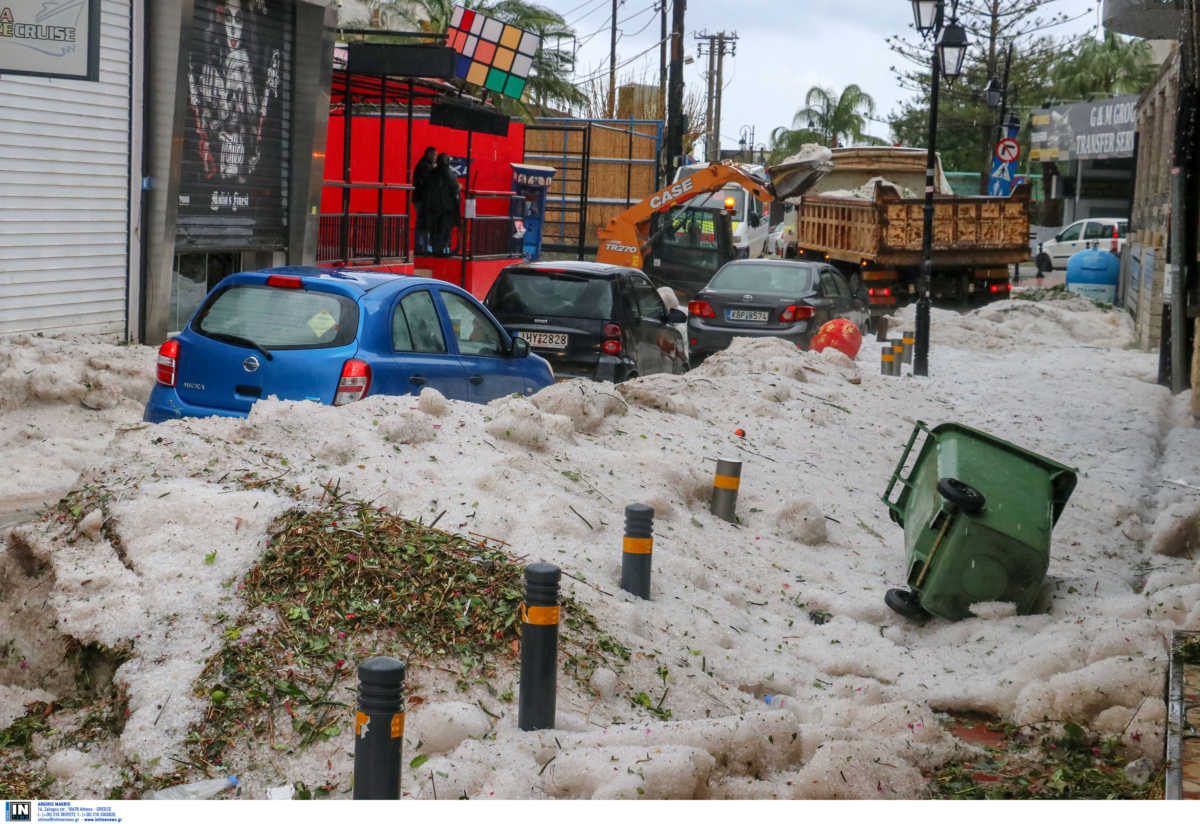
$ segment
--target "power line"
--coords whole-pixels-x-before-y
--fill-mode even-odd
[[[658,48],[662,42],[667,42],[664,40],[659,40],[654,43],[648,48],[634,56],[617,64],[615,68],[620,69],[634,62],[651,51]],[[601,68],[586,76],[572,81],[577,84],[588,82],[597,78],[607,73],[609,69]]]

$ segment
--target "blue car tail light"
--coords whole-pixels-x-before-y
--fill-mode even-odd
[[[366,362],[356,359],[351,359],[346,361],[343,367],[333,402],[334,406],[344,405],[362,399],[369,390],[371,379],[371,368]]]
[[[156,379],[158,383],[169,387],[176,386],[177,370],[177,362],[180,345],[177,339],[172,338],[164,342],[159,348],[156,365]]]

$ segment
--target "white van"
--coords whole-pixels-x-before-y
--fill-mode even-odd
[[[731,197],[734,202],[732,217],[733,244],[737,257],[759,258],[764,255],[769,232],[769,216],[762,203],[741,186],[731,182],[719,191],[689,201],[686,206],[710,209],[723,209],[726,200]],[[733,164],[741,171],[761,181],[767,181],[765,167],[760,164]],[[710,163],[699,163],[679,167],[672,183],[684,179],[708,167]]]
[[[1094,217],[1073,222],[1052,238],[1040,244],[1039,253],[1035,258],[1039,271],[1048,272],[1054,269],[1065,269],[1069,258],[1077,252],[1093,246],[1105,250],[1111,250],[1115,226],[1119,254],[1124,246],[1128,229],[1128,219],[1113,217]]]

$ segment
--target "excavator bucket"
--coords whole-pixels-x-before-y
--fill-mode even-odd
[[[805,144],[799,152],[787,158],[780,163],[766,168],[776,199],[781,200],[801,195],[808,191],[833,168],[832,153],[830,149],[816,144]]]

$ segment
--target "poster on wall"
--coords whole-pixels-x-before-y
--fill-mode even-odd
[[[20,74],[97,81],[99,77],[100,0],[0,0],[0,74]]]
[[[187,99],[177,212],[177,247],[185,249],[265,249],[286,247],[288,190],[293,5],[285,0],[196,0],[191,42],[187,55],[186,80]]]

